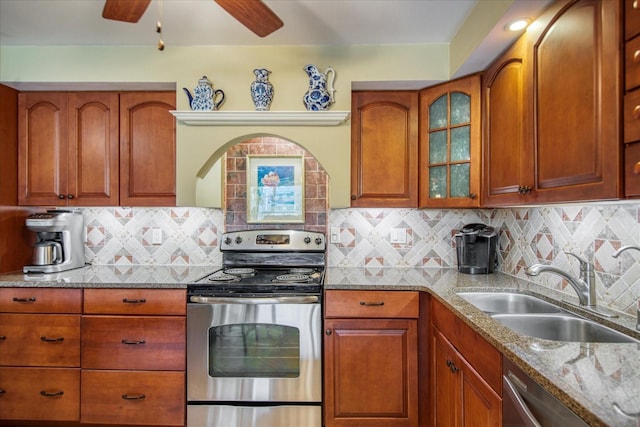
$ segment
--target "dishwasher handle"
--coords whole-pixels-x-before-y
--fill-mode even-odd
[[[503,388],[506,392],[508,396],[507,398],[512,402],[514,407],[520,416],[523,423],[526,427],[541,427],[541,425],[531,412],[519,393],[527,393],[527,386],[514,374],[510,371],[508,371],[507,375],[503,375]]]
[[[270,297],[216,297],[192,296],[189,298],[189,302],[203,304],[244,304],[248,305],[267,304],[312,304],[320,302],[319,296],[315,295],[309,295],[307,296],[292,296]]]

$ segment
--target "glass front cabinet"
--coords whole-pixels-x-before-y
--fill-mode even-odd
[[[454,208],[480,207],[480,180],[481,133],[480,94],[481,86],[480,75],[474,75],[431,87],[420,91],[420,134],[419,138],[420,150],[420,188],[419,203],[420,207]]]

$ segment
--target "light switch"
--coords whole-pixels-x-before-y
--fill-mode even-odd
[[[406,229],[402,228],[393,228],[395,229],[391,229],[390,242],[392,243],[405,244],[407,239],[407,236]]]

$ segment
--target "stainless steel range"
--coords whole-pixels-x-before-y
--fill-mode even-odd
[[[221,426],[230,427],[322,427],[321,305],[326,253],[325,234],[293,230],[252,230],[223,234],[221,246],[224,267],[188,286],[187,323],[187,427]]]

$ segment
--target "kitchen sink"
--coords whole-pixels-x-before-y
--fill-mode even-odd
[[[564,313],[565,311],[553,304],[533,296],[509,292],[463,292],[456,294],[479,309],[489,314],[496,313]]]
[[[511,292],[461,292],[456,294],[488,315],[505,326],[523,335],[551,340],[574,342],[627,343],[636,343],[640,345],[640,341],[598,323],[573,314],[551,303],[530,295]]]
[[[579,342],[620,343],[633,343],[640,344],[640,341],[593,321],[568,314],[495,314],[490,317],[519,333],[530,336],[549,340]]]

